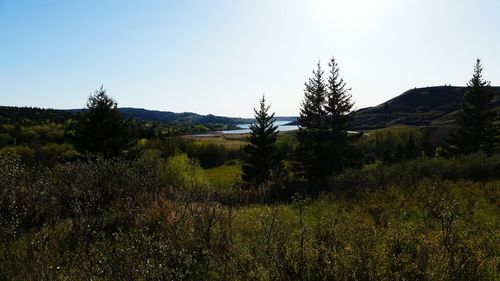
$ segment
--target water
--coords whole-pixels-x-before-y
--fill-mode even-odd
[[[242,129],[233,130],[229,130],[219,131],[216,133],[223,134],[245,134],[250,132],[249,128],[250,124],[238,124],[237,126],[241,128]],[[278,126],[278,131],[282,132],[287,131],[297,130],[299,126],[295,125],[284,125],[291,122],[289,121],[276,121],[274,122],[275,126]]]
[[[195,135],[193,136],[215,136],[223,134],[227,135],[234,134],[245,134],[250,133],[250,129],[249,128],[250,124],[238,124],[237,126],[241,128],[242,129],[230,130],[225,130],[212,132],[210,133]],[[297,130],[298,129],[298,125],[285,125],[287,124],[291,122],[292,121],[275,121],[274,124],[278,127],[278,131],[282,132],[289,131]],[[354,131],[348,131],[348,133],[355,134],[359,133],[360,132]]]
[[[215,132],[206,134],[198,135],[196,136],[211,136],[223,134],[245,134],[250,132],[249,128],[250,124],[238,124],[237,126],[241,128],[242,129],[230,130],[217,131]],[[274,122],[275,126],[278,126],[278,131],[282,132],[287,131],[297,130],[299,126],[295,125],[284,125],[286,124],[292,122],[290,121],[276,121]]]

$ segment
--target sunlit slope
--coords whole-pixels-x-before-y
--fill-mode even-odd
[[[400,95],[377,106],[361,109],[357,111],[355,116],[356,126],[359,129],[370,129],[386,127],[394,125],[429,126],[452,126],[454,121],[454,117],[460,108],[467,87],[443,86],[438,87],[416,88],[407,91]],[[495,106],[500,109],[500,87],[492,87],[491,89],[495,95]]]

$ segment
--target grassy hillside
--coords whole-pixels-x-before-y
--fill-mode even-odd
[[[355,115],[355,124],[356,128],[365,130],[386,127],[394,125],[429,126],[434,126],[438,127],[447,126],[452,126],[454,122],[454,117],[460,108],[467,87],[443,86],[438,87],[416,88],[408,91],[388,101],[377,106],[358,110]],[[495,105],[500,109],[500,87],[492,87],[495,97]]]

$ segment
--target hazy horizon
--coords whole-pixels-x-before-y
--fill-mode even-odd
[[[84,107],[88,96],[102,84],[121,106],[155,110],[239,117],[251,117],[260,96],[265,93],[277,116],[297,116],[303,96],[303,85],[320,59],[325,68],[330,57],[335,54],[343,77],[352,89],[352,95],[358,109],[379,104],[412,88],[450,84],[463,87],[471,76],[476,57],[483,61],[484,77],[495,85],[500,84],[500,37],[498,33],[500,1],[488,0],[456,2],[451,0],[435,1],[357,0],[277,1],[199,1],[176,3],[169,1],[34,1],[0,0],[0,95],[4,106],[31,106],[64,109]]]
[[[243,116],[237,115],[226,115],[208,112],[209,113],[202,113],[191,111],[178,111],[152,108],[148,108],[133,106],[123,106],[118,103],[118,108],[128,108],[143,109],[153,111],[171,112],[178,113],[193,113],[197,114],[206,115],[210,114],[212,115],[226,117],[243,118],[245,119],[254,118],[254,115]],[[416,88],[420,88],[422,89],[427,87],[428,88],[445,86],[458,87],[466,87],[466,85],[453,85],[447,84],[445,85],[431,85],[423,87],[415,87],[404,91],[388,99],[389,100],[398,96],[409,90]],[[64,110],[75,110],[84,109],[84,106],[77,108],[55,108],[50,106],[48,107],[41,107],[45,109]],[[285,115],[275,114],[276,117],[299,117],[299,112],[295,113],[297,114]],[[358,110],[360,109],[382,105],[385,101],[380,103],[363,107],[359,107],[353,109]],[[16,107],[36,107],[38,106],[22,105],[13,105]],[[4,105],[0,104],[0,106],[14,106],[12,105]],[[498,88],[500,86],[491,85]]]

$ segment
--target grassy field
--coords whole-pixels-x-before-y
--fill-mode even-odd
[[[247,143],[245,139],[247,135],[245,134],[225,135],[221,134],[220,135],[200,136],[183,136],[184,138],[213,144],[225,146],[227,149],[232,150],[236,150],[240,148],[246,144]]]
[[[229,186],[237,181],[241,178],[241,162],[234,162],[228,164],[208,169],[203,170],[203,173],[206,178],[212,185],[221,187],[225,187]]]
[[[228,186],[236,182],[241,179],[241,168],[242,164],[240,160],[234,161],[235,160],[227,162],[223,165],[212,168],[206,169],[203,172],[206,179],[214,186]],[[235,150],[240,148],[247,144],[246,138],[248,137],[248,134],[232,134],[230,135],[202,136],[186,136],[186,138],[194,139],[197,141],[215,144],[224,146],[230,150]],[[288,132],[283,132],[278,135],[278,145],[283,146],[288,144],[292,146],[296,144],[295,132],[290,131]]]
[[[187,136],[183,136],[183,138],[214,144],[221,145],[225,146],[228,149],[238,149],[243,146],[247,144],[247,139],[249,136],[249,134],[221,134],[217,135],[197,136],[191,135]],[[297,142],[295,138],[296,131],[287,131],[285,132],[280,132],[278,136],[278,143],[290,143],[294,144]]]

